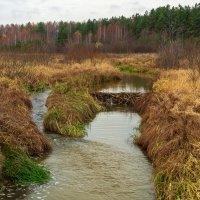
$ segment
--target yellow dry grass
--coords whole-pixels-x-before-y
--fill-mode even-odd
[[[197,75],[194,82],[193,71],[187,70],[171,70],[167,71],[162,71],[160,77],[154,85],[152,93],[146,101],[146,106],[142,113],[141,135],[136,141],[142,148],[146,150],[149,157],[153,162],[154,166],[155,183],[155,187],[157,194],[157,199],[164,200],[185,200],[189,199],[193,200],[200,199],[200,178],[200,126],[200,97],[199,93],[200,87],[200,81]]]
[[[120,77],[120,73],[117,69],[113,68],[113,66],[107,62],[98,62],[100,63],[94,65],[89,59],[81,63],[67,64],[57,64],[46,66],[45,65],[35,66],[29,69],[32,75],[36,77],[39,77],[40,80],[44,80],[49,84],[55,84],[55,82],[64,82],[68,80],[69,78],[73,78],[74,76],[78,76],[81,78],[82,75],[86,75],[95,76],[98,78],[98,76],[107,76],[108,78],[113,76]],[[40,78],[43,77],[42,79]]]
[[[37,127],[34,123],[31,116],[31,109],[32,107],[31,102],[27,94],[19,89],[15,81],[13,81],[7,78],[0,78],[0,145],[2,146],[6,145],[12,148],[18,148],[22,149],[28,153],[32,155],[36,155],[44,153],[50,150],[51,148],[50,144],[47,140],[39,131]]]
[[[137,65],[143,67],[155,67],[155,61],[157,58],[157,54],[149,53],[142,53],[138,54],[121,54],[119,55],[111,54],[108,60],[109,60],[113,63],[119,64],[130,65]]]
[[[20,61],[12,63],[11,61],[6,62],[0,59],[0,77],[6,77],[16,81],[19,85],[23,86],[28,87],[29,90],[36,90],[41,87],[42,84],[46,86],[54,86],[58,82],[65,82],[71,80],[79,79],[82,84],[87,84],[82,79],[86,79],[85,77],[88,75],[87,80],[88,84],[96,84],[102,81],[109,81],[109,79],[113,80],[115,78],[119,78],[121,75],[119,71],[113,67],[113,64],[106,59],[102,60],[96,60],[95,62],[92,60],[86,60],[80,63],[72,63],[68,64],[67,62],[61,62],[63,56],[59,55],[61,56],[51,58],[49,62],[45,63],[41,62],[35,63],[24,63]]]
[[[90,59],[79,63],[70,63],[64,62],[64,55],[54,55],[50,57],[45,56],[43,61],[41,55],[33,55],[25,54],[23,55],[1,55],[0,58],[0,133],[0,145],[7,145],[13,148],[20,148],[32,154],[39,154],[50,150],[50,145],[46,138],[41,134],[32,120],[31,115],[31,102],[27,94],[22,89],[28,90],[29,92],[42,90],[48,87],[53,87],[58,83],[66,83],[70,85],[70,87],[85,88],[92,87],[92,86],[103,82],[115,80],[120,78],[121,74],[118,70],[113,67],[109,62],[100,60],[96,61]],[[61,104],[67,102],[60,102]]]
[[[177,100],[174,106],[171,110],[173,112],[178,114],[181,113],[195,115],[199,115],[199,113],[195,111],[197,107],[200,106],[200,77],[198,77],[198,73],[197,71],[195,75],[197,80],[193,80],[193,71],[188,69],[186,70],[179,69],[181,70],[172,70],[164,71],[162,72],[159,80],[154,84],[153,88],[155,92],[161,94],[159,95],[164,95],[169,94],[173,95]]]

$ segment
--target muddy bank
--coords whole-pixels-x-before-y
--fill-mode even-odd
[[[49,142],[40,132],[35,124],[32,119],[31,113],[32,105],[30,100],[27,94],[19,89],[13,82],[8,79],[1,79],[0,82],[0,142],[1,146],[8,146],[15,149],[21,149],[25,151],[31,155],[38,155],[50,151],[51,147]]]
[[[36,125],[33,121],[31,114],[32,108],[32,104],[29,96],[18,87],[15,82],[11,81],[10,79],[2,78],[0,81],[0,147],[1,151],[0,156],[0,181],[3,182],[0,187],[8,182],[12,182],[16,184],[45,183],[49,177],[49,172],[36,162],[33,157],[38,157],[50,151],[51,147],[50,143],[46,137],[41,133]]]
[[[146,157],[138,147],[132,143],[133,135],[137,134],[137,130],[140,123],[140,116],[127,107],[118,108],[114,107],[107,112],[99,112],[96,117],[86,128],[88,136],[81,139],[74,139],[63,137],[57,134],[49,133],[47,135],[53,146],[53,152],[42,163],[52,172],[52,179],[46,184],[40,186],[32,185],[25,188],[16,186],[6,188],[4,192],[5,196],[0,199],[5,199],[8,195],[11,199],[46,199],[50,200],[63,199],[100,199],[114,199],[118,200],[125,199],[131,199],[140,200],[147,199],[151,200],[155,199],[154,191],[151,182],[151,176],[152,168],[151,164]],[[34,121],[38,126],[40,130],[43,130],[42,122],[44,113],[46,112],[45,101],[50,91],[46,92],[39,94],[32,99],[33,105],[33,115]]]
[[[64,136],[71,137],[76,137],[74,138],[82,137],[86,135],[85,124],[89,122],[94,118],[97,113],[103,109],[99,102],[94,100],[90,95],[87,90],[88,89],[82,88],[71,87],[66,83],[57,85],[47,99],[46,105],[48,110],[44,118],[44,124],[45,130],[60,134]]]
[[[195,110],[199,97],[190,92],[189,87],[189,81],[187,73],[177,72],[176,79],[174,73],[164,72],[154,85],[153,90],[143,102],[138,102],[138,108],[140,111],[142,118],[141,129],[140,127],[141,133],[140,137],[136,139],[136,143],[141,146],[141,148],[147,152],[148,157],[152,160],[154,169],[154,179],[155,187],[158,199],[168,200],[181,199],[199,199],[200,197],[199,189],[200,163],[200,145],[200,115]],[[181,89],[179,85],[185,78],[188,82],[185,82]]]
[[[153,188],[151,184],[151,164],[137,146],[132,144],[132,134],[136,134],[133,128],[137,129],[140,123],[140,117],[127,107],[113,108],[114,110],[107,112],[99,112],[96,117],[86,128],[87,134],[89,135],[81,139],[72,139],[63,137],[52,133],[48,133],[48,138],[53,142],[53,153],[43,162],[51,171],[53,175],[53,179],[47,184],[40,187],[35,187],[32,191],[28,192],[26,199],[32,198],[33,199],[40,198],[49,200],[60,199],[100,199],[114,199],[118,200],[125,199],[133,199],[137,200],[146,199],[152,200],[155,198]],[[44,103],[42,103],[47,96],[48,92],[37,96],[33,100],[34,108],[40,107],[40,111],[33,110],[34,121],[40,126],[42,118],[41,117],[46,110]]]

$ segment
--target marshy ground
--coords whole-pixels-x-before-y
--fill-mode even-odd
[[[0,142],[3,149],[8,148],[8,151],[22,151],[22,155],[34,158],[51,151],[51,145],[48,139],[41,132],[32,119],[31,112],[32,105],[30,99],[31,94],[48,89],[52,91],[47,99],[47,112],[44,118],[44,125],[47,130],[69,137],[80,137],[86,135],[85,124],[89,123],[95,117],[97,113],[105,109],[102,104],[90,96],[90,92],[100,85],[108,82],[112,82],[120,79],[126,74],[131,74],[136,73],[145,75],[145,77],[156,76],[157,79],[153,85],[152,90],[145,98],[136,103],[138,112],[140,112],[142,119],[140,136],[135,139],[135,142],[143,148],[154,165],[154,180],[156,193],[158,199],[199,199],[199,180],[200,172],[199,168],[200,160],[199,154],[200,106],[199,88],[200,82],[198,70],[185,68],[171,70],[159,69],[156,63],[157,55],[153,54],[121,55],[105,55],[100,57],[78,62],[76,60],[68,62],[64,55],[11,54],[2,54],[0,57],[0,100]],[[6,163],[11,162],[17,162],[4,153],[5,159],[3,166],[3,177],[16,181],[16,176],[7,170]],[[30,177],[26,182],[41,182]],[[37,163],[34,162],[33,171],[37,171]],[[49,173],[44,170],[43,174]]]

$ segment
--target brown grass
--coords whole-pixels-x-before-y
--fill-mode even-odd
[[[79,46],[74,45],[76,46],[70,46],[65,54],[64,59],[62,62],[67,63],[80,63],[86,60],[91,60],[93,62],[98,59],[99,60],[104,58],[105,56],[106,55],[102,53],[97,49],[93,46],[83,46],[77,45]]]
[[[84,60],[80,63],[71,63],[65,62],[65,55],[50,55],[48,62],[45,57],[44,62],[39,59],[35,61],[31,61],[32,59],[26,62],[22,61],[29,59],[26,57],[31,57],[31,55],[25,55],[17,56],[6,61],[7,57],[4,55],[0,57],[0,77],[6,77],[13,80],[16,80],[21,87],[26,89],[30,91],[37,91],[45,87],[50,87],[54,86],[58,82],[69,82],[69,80],[77,82],[86,85],[96,84],[107,81],[120,78],[120,72],[116,69],[114,69],[111,63],[107,59],[103,60],[100,59],[95,61],[88,59]],[[77,79],[81,79],[78,82]],[[35,57],[36,55],[32,56]]]
[[[140,54],[110,54],[109,56],[109,60],[113,63],[119,65],[121,64],[126,65],[135,65],[143,67],[155,67],[155,61],[157,58],[157,54],[149,53],[142,53]]]
[[[44,153],[51,149],[50,143],[45,138],[39,131],[34,123],[30,114],[32,106],[31,102],[26,94],[17,88],[16,84],[17,83],[6,78],[1,78],[0,81],[0,145],[7,145],[12,148],[19,148],[24,150],[32,155],[36,155]]]
[[[68,56],[75,62],[69,62],[66,59],[66,55],[49,55],[49,58],[44,55],[44,59],[43,61],[41,55],[33,54],[18,54],[14,55],[8,54],[4,54],[0,56],[0,78],[6,78],[10,80],[23,89],[29,92],[35,91],[39,91],[49,87],[53,88],[60,83],[65,83],[69,85],[73,88],[82,88],[84,92],[88,88],[92,88],[97,85],[105,82],[119,80],[121,77],[121,73],[116,69],[112,65],[107,59],[98,58],[92,54],[90,55],[91,52],[88,49],[88,53],[84,52],[79,63],[73,57],[74,53],[78,53],[72,51]],[[60,109],[62,106],[62,112],[66,114],[65,118],[68,117],[68,112],[69,108],[65,109],[62,105],[67,105],[68,103],[64,97],[63,99],[64,94],[53,93],[56,98],[49,97],[52,101],[51,100],[53,106]],[[88,94],[88,100],[87,98],[82,102],[86,107],[90,107],[89,103],[91,99]],[[78,111],[73,110],[73,116],[79,115],[80,119],[82,113]],[[75,123],[68,123],[68,125],[78,125],[82,124],[82,120],[79,120]],[[91,111],[91,109],[84,109],[84,117],[88,120],[86,114]],[[56,103],[55,99],[60,99],[61,101],[59,107]],[[47,121],[46,119],[45,124],[46,127],[53,127],[47,124],[53,121]],[[79,94],[80,98],[84,97],[85,93],[83,94]],[[98,111],[95,110],[94,112],[92,111],[92,115]],[[95,103],[91,103],[95,107]],[[52,109],[50,109],[50,113],[52,113]],[[54,127],[54,131],[59,132],[58,130],[56,131]],[[80,51],[84,51],[81,48]],[[92,60],[90,56],[93,58]],[[59,121],[59,123],[63,123]]]
[[[195,88],[193,88],[193,83],[190,77],[191,70],[171,70],[162,72],[160,79],[154,84],[153,91],[152,93],[146,101],[146,108],[142,112],[141,136],[135,141],[145,150],[146,150],[149,157],[153,162],[154,166],[155,183],[155,187],[157,194],[157,198],[162,200],[187,199],[200,199],[200,178],[200,127],[200,111],[199,113],[200,98],[199,94],[200,90],[200,80],[198,80]],[[144,103],[143,105],[140,107],[144,107]]]
[[[51,74],[53,76],[48,80],[52,80],[51,84],[57,83],[54,90],[52,94],[48,97],[47,102],[48,111],[44,121],[45,127],[46,129],[66,136],[75,137],[80,137],[85,135],[84,124],[88,122],[99,112],[101,108],[99,104],[89,95],[88,90],[92,90],[96,86],[105,82],[114,81],[121,79],[121,73],[117,69],[113,68],[111,64],[105,62],[99,63],[94,66],[88,59],[80,64],[78,63],[71,65],[67,65],[67,68],[61,67],[58,69],[53,69],[49,68],[49,71],[46,69],[47,74]]]
[[[183,42],[174,42],[167,45],[161,46],[159,51],[158,56],[156,60],[157,65],[161,68],[166,69],[179,69],[177,68],[186,69],[197,69],[199,72],[200,66],[200,50],[199,45],[195,44],[190,41],[187,41]]]
[[[46,103],[48,110],[45,116],[44,121],[45,128],[50,131],[66,136],[73,137],[83,137],[86,133],[85,128],[85,123],[87,123],[94,118],[97,112],[99,112],[102,108],[99,103],[92,98],[89,94],[87,90],[83,88],[75,88],[69,84],[58,84],[55,88],[53,92],[48,98]]]

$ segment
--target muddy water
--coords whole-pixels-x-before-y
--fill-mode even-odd
[[[28,199],[67,200],[135,200],[151,200],[155,199],[151,181],[152,166],[140,149],[132,143],[132,139],[136,134],[141,120],[138,114],[134,113],[128,108],[111,108],[111,111],[98,113],[96,118],[86,127],[88,134],[85,138],[75,140],[64,138],[58,135],[52,134],[46,134],[52,142],[53,148],[53,152],[42,163],[52,172],[52,179],[46,184],[39,186],[20,187],[12,186],[6,187],[0,199]],[[39,94],[32,99],[33,105],[33,118],[41,130],[43,130],[42,120],[43,116],[46,111],[45,104],[49,91]],[[134,84],[130,83],[128,87],[133,89]],[[144,92],[147,89],[143,88]]]

